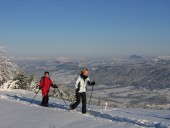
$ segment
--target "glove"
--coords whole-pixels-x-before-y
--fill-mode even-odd
[[[89,85],[93,85],[92,86],[96,84],[95,81],[91,82],[89,80],[87,84]]]
[[[54,88],[58,88],[58,87],[55,83],[54,86],[53,84]]]
[[[91,85],[95,85],[96,84],[94,80],[91,84]]]

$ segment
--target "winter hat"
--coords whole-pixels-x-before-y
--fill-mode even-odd
[[[82,69],[84,70],[81,70],[80,74],[84,74],[85,71],[90,71],[86,68]]]
[[[49,76],[49,72],[47,71],[45,71],[44,74],[48,74]]]

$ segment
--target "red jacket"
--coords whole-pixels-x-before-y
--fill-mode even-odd
[[[42,89],[42,94],[45,96],[47,96],[49,92],[50,88],[50,86],[53,86],[53,84],[52,80],[48,77],[42,77],[40,82],[40,86]]]

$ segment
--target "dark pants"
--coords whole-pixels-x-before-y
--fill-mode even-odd
[[[73,109],[74,110],[80,103],[81,98],[82,100],[82,113],[86,113],[87,112],[86,107],[86,93],[84,92],[82,93],[76,93],[76,102],[75,103],[71,105],[71,109]]]
[[[47,95],[48,96],[43,96],[43,97],[42,101],[41,106],[46,107],[48,107],[49,96]]]

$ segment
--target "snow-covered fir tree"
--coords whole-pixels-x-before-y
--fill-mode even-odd
[[[30,76],[30,77],[25,74],[24,71],[20,70],[18,70],[18,67],[7,54],[7,53],[4,46],[0,45],[0,88],[3,89],[18,89],[33,90],[36,86],[36,79],[35,81],[34,76]]]
[[[19,81],[16,83],[19,87],[19,89],[24,89],[25,90],[29,89],[29,86],[30,82],[28,77],[26,76],[24,71],[22,70],[20,70],[16,75],[13,80],[14,81]]]
[[[18,85],[18,89],[30,90],[34,90],[36,88],[37,84],[36,79],[35,81],[34,75],[29,76],[25,74],[26,73],[22,70],[19,70],[17,74],[15,76],[13,80],[13,81],[17,81],[16,84]]]
[[[18,66],[13,62],[12,63],[12,59],[8,56],[4,46],[0,45],[0,86],[2,85],[9,80],[13,78],[14,75],[17,70]]]
[[[34,75],[33,74],[29,76],[29,85],[28,90],[33,90],[37,89],[38,85],[38,84],[36,80]]]

